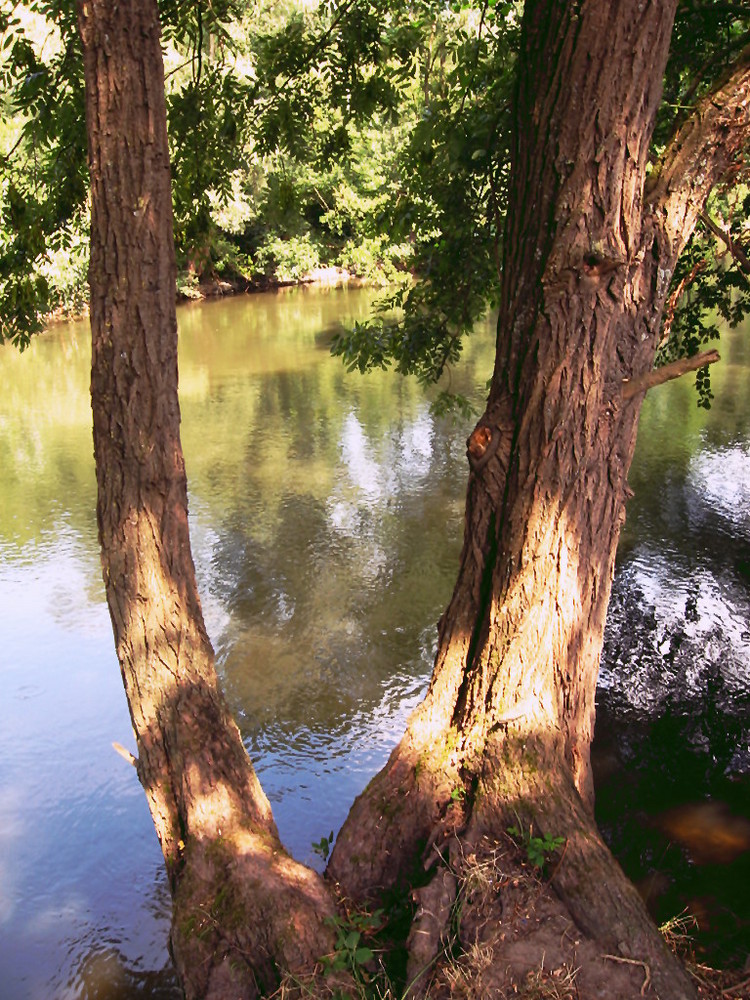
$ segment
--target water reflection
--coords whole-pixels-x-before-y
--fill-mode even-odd
[[[750,560],[750,461],[746,342],[736,335],[722,349],[725,360],[716,375],[716,400],[708,415],[695,410],[687,385],[669,385],[647,397],[631,481],[636,489],[618,559],[603,655],[594,759],[597,779],[597,815],[616,854],[641,888],[656,918],[662,921],[686,909],[700,919],[699,947],[709,949],[714,961],[743,963],[750,945],[750,917],[746,888],[750,881],[750,594],[747,570]]]
[[[133,1000],[138,997],[147,997],[151,1000],[181,1000],[183,995],[171,970],[143,968],[141,959],[134,962],[115,947],[92,944],[91,949],[82,960],[74,976],[66,985],[68,995],[85,1000]]]
[[[464,428],[434,419],[419,388],[388,376],[352,377],[330,359],[312,327],[299,344],[273,344],[274,366],[266,362],[260,382],[253,367],[221,377],[208,404],[190,399],[183,404],[194,529],[199,532],[201,588],[208,596],[219,663],[246,742],[273,804],[283,840],[297,856],[320,864],[310,845],[341,823],[352,800],[387,755],[424,688],[430,665],[435,623],[448,598],[456,571],[465,481]],[[191,439],[190,427],[205,427],[220,420],[233,442],[222,450],[222,467],[205,463],[205,450]],[[326,328],[331,320],[318,305],[298,316]],[[249,332],[248,354],[270,346]],[[183,352],[190,358],[195,347],[183,331]],[[490,365],[491,341],[484,340],[482,363]],[[371,301],[358,292],[356,303]],[[211,523],[210,539],[201,526]]]
[[[205,612],[226,689],[270,798],[285,842],[303,860],[320,863],[310,845],[339,826],[353,798],[386,758],[425,687],[434,651],[435,625],[454,584],[462,527],[467,427],[434,419],[419,388],[389,375],[350,376],[326,353],[331,331],[341,322],[366,316],[372,293],[325,291],[237,299],[180,310],[181,396],[194,551]],[[158,845],[135,773],[110,749],[112,739],[133,747],[99,575],[88,388],[88,330],[77,326],[53,330],[23,355],[0,349],[0,374],[7,389],[0,401],[0,627],[2,631],[0,725],[0,968],[4,1000],[177,995],[166,951],[168,900]],[[747,851],[749,736],[750,403],[745,342],[735,337],[726,343],[712,412],[699,412],[689,385],[662,386],[647,398],[631,483],[635,490],[622,543],[604,654],[596,753],[600,821],[629,874],[639,880],[657,916],[670,916],[687,905],[703,916],[707,938],[719,957],[736,957],[748,948]],[[461,389],[480,399],[493,358],[490,330],[471,347]]]

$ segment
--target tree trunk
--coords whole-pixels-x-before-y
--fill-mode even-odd
[[[278,967],[308,973],[332,944],[332,931],[322,921],[335,910],[320,878],[288,857],[279,842],[270,809],[218,686],[213,653],[203,622],[188,534],[186,478],[179,433],[175,268],[164,84],[156,0],[111,5],[103,0],[79,0],[79,29],[83,40],[92,199],[90,283],[93,350],[91,390],[103,573],[116,647],[138,747],[137,773],[145,790],[166,863],[174,899],[171,946],[187,997],[251,996],[278,983]]]
[[[613,964],[634,974],[632,996],[651,986],[663,1000],[695,996],[689,979],[652,924],[642,902],[604,845],[594,823],[590,754],[599,659],[618,538],[629,492],[627,482],[643,394],[623,394],[623,385],[652,369],[665,297],[676,261],[712,186],[747,139],[748,60],[727,86],[714,92],[674,142],[647,184],[648,155],[677,0],[559,3],[548,0],[527,0],[524,17],[495,370],[486,410],[467,444],[470,467],[464,543],[456,590],[439,627],[439,645],[430,689],[385,768],[357,800],[337,840],[328,872],[348,897],[371,900],[414,881],[415,867],[445,864],[460,878],[467,858],[493,855],[511,825],[522,839],[563,837],[566,845],[552,872],[552,886],[580,934]],[[439,896],[434,884],[419,892],[419,921]],[[496,940],[495,959],[513,961],[508,941]]]

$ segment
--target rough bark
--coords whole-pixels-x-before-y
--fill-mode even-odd
[[[627,481],[643,393],[623,397],[623,382],[639,384],[652,369],[664,303],[674,266],[712,187],[729,168],[748,137],[750,72],[744,53],[731,76],[697,107],[647,181],[648,154],[677,0],[563,3],[528,0],[525,9],[495,371],[486,411],[468,442],[470,470],[464,543],[457,587],[439,627],[439,644],[431,686],[386,766],[355,804],[337,842],[328,871],[348,896],[369,899],[411,879],[415,865],[430,865],[443,843],[475,853],[481,843],[497,842],[510,824],[567,841],[551,882],[579,931],[612,959],[648,968],[648,987],[665,999],[695,996],[687,976],[664,946],[640,899],[606,849],[592,820],[593,792],[589,756],[600,651],[618,538],[629,493]]]
[[[186,478],[179,432],[175,266],[164,84],[156,0],[111,5],[103,0],[80,0],[77,11],[84,50],[92,202],[90,284],[93,351],[91,385],[98,498],[97,510],[104,579],[117,652],[138,747],[137,772],[144,787],[169,874],[174,900],[171,946],[188,997],[252,996],[278,982],[278,968],[307,973],[331,946],[331,932],[322,921],[335,910],[319,877],[288,858],[279,842],[271,811],[218,686],[213,653],[203,622],[188,534]]]

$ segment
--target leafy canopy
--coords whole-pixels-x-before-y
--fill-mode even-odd
[[[197,278],[229,268],[242,273],[266,269],[291,280],[320,263],[336,262],[373,279],[391,280],[408,269],[416,280],[395,285],[375,320],[340,335],[332,347],[348,366],[362,371],[390,366],[427,384],[443,380],[438,405],[462,404],[450,391],[450,371],[460,358],[464,339],[498,297],[507,191],[512,91],[523,3],[510,0],[398,0],[287,0],[273,3],[254,0],[166,0],[161,4],[178,265]],[[81,56],[73,0],[30,0],[0,15],[0,80],[4,113],[0,133],[0,338],[24,346],[50,310],[77,297],[68,288],[82,281],[87,213],[86,144]],[[736,325],[750,310],[748,156],[716,192],[677,267],[665,316],[660,362],[691,353],[716,336],[718,319]],[[655,161],[699,99],[716,85],[750,41],[750,9],[717,0],[687,0],[679,5],[652,152]],[[707,373],[698,373],[700,402],[711,399]]]

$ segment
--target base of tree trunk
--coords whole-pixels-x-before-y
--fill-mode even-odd
[[[432,1000],[460,997],[504,998],[512,995],[563,998],[615,998],[619,1000],[654,995],[652,970],[648,962],[607,953],[598,941],[581,931],[543,872],[524,858],[522,850],[508,836],[502,839],[486,838],[471,846],[457,838],[449,846],[450,876],[457,889],[450,923],[439,942],[441,958],[430,967],[413,972],[418,978],[412,988],[411,996],[427,996]],[[435,879],[438,884],[446,878],[440,872]],[[432,884],[420,894],[427,898]],[[415,927],[424,920],[419,915]]]
[[[274,994],[283,978],[311,979],[320,967],[320,959],[334,951],[336,905],[318,874],[292,860],[273,834],[237,829],[220,840],[201,842],[191,839],[185,847],[185,866],[173,895],[173,913],[170,948],[187,1000],[228,1000],[240,997],[247,1000]]]
[[[695,1000],[696,991],[682,964],[667,947],[640,898],[602,840],[569,775],[554,765],[555,755],[542,741],[505,732],[488,737],[479,760],[445,752],[446,740],[433,744],[431,758],[405,737],[386,766],[357,801],[339,837],[329,870],[343,896],[374,907],[395,890],[412,901],[415,911],[408,942],[407,984],[410,996],[503,998],[512,994],[585,998],[658,996],[662,1000]],[[535,982],[541,992],[523,994]],[[559,993],[542,992],[545,982]]]

